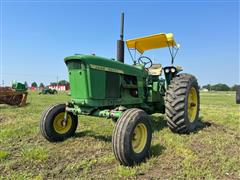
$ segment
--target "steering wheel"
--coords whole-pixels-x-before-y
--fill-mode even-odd
[[[138,58],[138,62],[139,64],[143,64],[145,69],[147,69],[151,67],[152,65],[152,61],[149,57],[145,56],[142,56]]]

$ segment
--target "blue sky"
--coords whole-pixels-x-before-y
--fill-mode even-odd
[[[180,1],[137,1],[100,1],[83,2],[75,1],[17,1],[3,0],[1,9],[2,49],[1,53],[2,61],[1,73],[5,85],[10,85],[13,80],[24,82],[26,80],[29,84],[34,81],[38,83],[43,82],[45,85],[57,79],[67,79],[67,70],[62,58],[76,53],[87,54],[95,53],[97,55],[109,58],[115,58],[116,54],[116,41],[119,37],[120,25],[120,12],[125,11],[125,39],[129,39],[146,35],[163,32],[170,32],[174,33],[176,41],[182,45],[175,61],[175,65],[181,65],[185,72],[194,74],[201,85],[209,83],[225,83],[229,85],[239,83],[239,1]],[[152,58],[155,58],[157,62],[165,66],[170,64],[170,58],[168,49],[160,49],[146,53]],[[126,50],[126,63],[131,64],[131,59]]]

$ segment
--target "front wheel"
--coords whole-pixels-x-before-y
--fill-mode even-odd
[[[53,142],[62,141],[67,138],[73,136],[77,128],[78,122],[78,117],[75,115],[69,112],[67,114],[67,118],[65,123],[64,119],[65,113],[65,109],[66,105],[64,104],[56,104],[58,105],[53,105],[46,109],[43,114],[40,121],[40,129],[41,133],[48,141]]]
[[[142,162],[149,154],[150,144],[151,146],[152,133],[149,115],[144,111],[136,108],[132,108],[125,111],[122,115],[118,120],[115,127],[113,132],[112,141],[113,151],[116,158],[122,165],[129,166]]]

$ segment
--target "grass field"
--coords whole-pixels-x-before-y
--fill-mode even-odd
[[[113,125],[110,120],[92,117],[79,117],[79,125],[77,131],[76,136],[60,143],[50,143],[43,138],[39,131],[39,120],[42,112],[48,105],[60,102],[66,102],[70,97],[65,94],[51,95],[38,95],[34,93],[30,93],[28,100],[29,104],[25,107],[19,108],[2,105],[0,107],[0,179],[53,179],[66,179],[64,178],[77,179],[101,178],[108,179],[122,178],[159,179],[222,179],[240,179],[240,105],[235,105],[235,93],[218,93],[201,93],[201,110],[200,115],[203,122],[206,126],[195,133],[188,135],[183,135],[173,134],[168,128],[163,115],[159,114],[152,115],[153,135],[153,139],[151,147],[150,158],[145,162],[138,166],[131,168],[120,166],[114,157],[111,147],[111,136]]]

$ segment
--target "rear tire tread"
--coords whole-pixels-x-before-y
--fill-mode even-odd
[[[186,113],[185,111],[186,101],[189,89],[190,86],[194,86],[197,91],[197,93],[199,93],[198,88],[197,80],[193,75],[187,74],[179,74],[178,76],[173,78],[170,83],[172,84],[168,86],[168,89],[166,93],[166,105],[165,103],[166,110],[166,114],[167,124],[172,131],[178,133],[182,134],[183,133],[188,133],[190,132],[189,123],[186,119]],[[199,110],[199,103],[198,105],[197,113],[196,117],[198,118]],[[199,94],[198,95],[198,104],[199,102]]]

